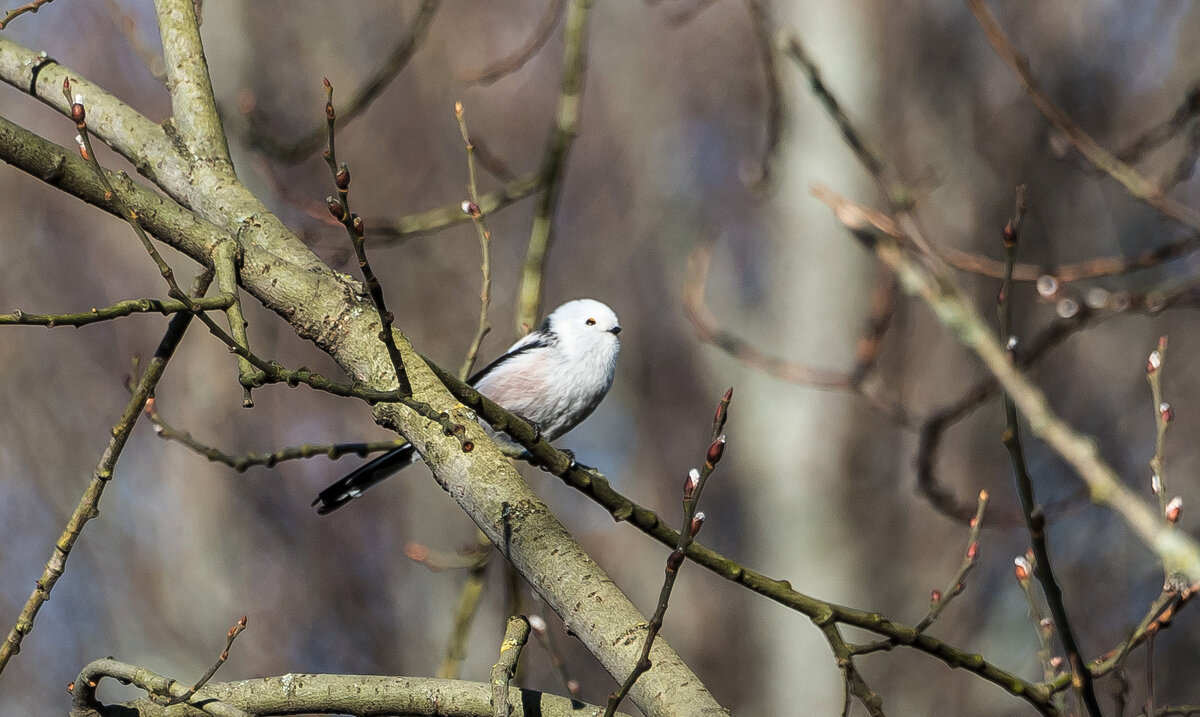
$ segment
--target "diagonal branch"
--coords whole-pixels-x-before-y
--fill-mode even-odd
[[[897,273],[906,291],[918,295],[930,305],[939,321],[965,346],[976,353],[1028,420],[1032,433],[1043,440],[1073,467],[1088,486],[1093,501],[1111,507],[1162,561],[1169,572],[1181,574],[1191,581],[1200,581],[1200,543],[1181,532],[1168,529],[1156,513],[1124,485],[1114,469],[1102,459],[1094,439],[1075,431],[1053,411],[1044,395],[1009,359],[1007,354],[953,280],[945,271],[929,267],[903,247],[908,238],[885,215],[842,198],[823,186],[815,186],[813,194],[829,206],[841,223]]]

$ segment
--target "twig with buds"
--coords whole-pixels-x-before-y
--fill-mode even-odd
[[[247,626],[247,616],[242,616],[240,620],[231,627],[227,633],[227,639],[223,650],[216,661],[206,672],[186,693],[172,697],[164,703],[166,707],[190,701],[197,691],[207,684],[229,657],[229,652],[235,640]]]
[[[9,11],[2,17],[0,17],[0,30],[4,30],[15,18],[23,14],[30,13],[36,13],[42,6],[54,1],[52,0],[34,0]]]
[[[661,629],[672,591],[680,568],[685,560],[687,551],[705,522],[705,514],[696,510],[705,484],[723,456],[726,440],[722,431],[727,419],[729,405],[732,399],[733,389],[729,388],[718,404],[713,420],[710,444],[706,452],[702,469],[691,469],[686,477],[683,488],[684,525],[680,532],[676,547],[669,556],[666,565],[664,581],[656,609],[648,625],[647,633],[640,656],[632,671],[618,690],[609,696],[604,717],[612,717],[622,701],[639,677],[652,667],[649,655],[655,638]]]
[[[1155,349],[1149,354],[1146,371],[1148,382],[1151,388],[1154,410],[1156,431],[1155,450],[1149,465],[1152,471],[1151,482],[1152,493],[1157,497],[1163,517],[1169,525],[1176,525],[1183,502],[1177,497],[1167,500],[1163,461],[1166,432],[1173,418],[1173,410],[1164,398],[1162,377],[1168,341],[1166,336],[1161,336]]]
[[[440,0],[423,0],[407,32],[394,47],[384,62],[343,106],[340,114],[343,123],[351,121],[364,112],[370,105],[391,83],[407,65],[426,36],[429,27],[440,4]],[[289,142],[282,141],[260,126],[252,115],[248,115],[249,126],[246,141],[276,159],[292,163],[308,159],[325,138],[325,126],[316,126],[307,131],[297,139]]]
[[[979,540],[982,524],[982,520],[989,496],[986,490],[981,490],[978,497],[978,506],[976,514],[969,523],[969,531],[968,544],[959,567],[944,590],[931,592],[929,612],[914,628],[918,633],[928,629],[955,597],[962,593],[965,588],[965,578],[978,563],[979,551]]]
[[[1032,480],[1025,459],[1021,440],[1016,405],[1008,391],[1002,393],[1006,425],[1002,438],[1013,466],[1015,483],[1030,539],[1034,574],[1041,586],[1065,651],[1074,687],[1090,717],[1103,717],[1092,678],[1078,645],[1066,609],[1062,590],[1057,581],[1051,565],[1045,528],[1045,515],[1043,509],[1037,504]],[[1013,324],[1012,275],[1018,248],[1020,228],[1026,209],[1024,185],[1017,187],[1015,215],[1002,230],[1002,241],[1005,254],[1005,277],[999,297],[998,309],[1001,328],[1001,339],[1010,348],[1015,345]]]
[[[953,599],[965,590],[965,578],[978,563],[979,551],[979,538],[982,526],[982,520],[989,497],[987,491],[983,490],[979,494],[975,515],[970,519],[967,546],[961,563],[945,588],[941,590],[935,589],[931,591],[928,611],[925,617],[913,627],[914,632],[923,633],[932,625]],[[848,645],[847,655],[851,657],[894,648],[898,643],[893,639],[885,639],[869,643]]]
[[[484,215],[479,203],[480,199],[478,189],[474,145],[467,128],[462,102],[455,102],[455,114],[466,150],[469,180],[468,184],[469,200],[462,203],[463,212],[470,216],[476,229],[480,244],[482,281],[480,296],[481,305],[477,332],[470,345],[463,365],[459,373],[459,378],[466,381],[470,374],[483,340],[491,328],[487,318],[490,301],[491,275],[490,254],[491,235],[484,222]]]
[[[1014,562],[1014,575],[1025,596],[1028,605],[1030,618],[1034,623],[1039,643],[1038,657],[1043,669],[1044,680],[1049,681],[1062,672],[1062,658],[1055,655],[1053,649],[1054,623],[1052,618],[1046,616],[1041,606],[1034,579],[1034,566],[1037,560],[1030,549],[1025,555],[1015,557]]]
[[[1006,390],[1004,396],[1004,426],[1003,441],[1012,462],[1017,494],[1021,500],[1021,511],[1024,515],[1032,549],[1034,574],[1040,583],[1065,650],[1073,684],[1089,715],[1099,717],[1103,716],[1092,679],[1075,639],[1075,633],[1067,616],[1067,607],[1050,562],[1050,552],[1045,535],[1045,514],[1033,494],[1033,481],[1025,461],[1025,448],[1021,446],[1021,435],[1012,396]],[[1001,235],[1004,248],[1004,281],[1000,293],[1000,316],[1001,338],[1010,348],[1015,345],[1013,329],[1013,267],[1016,263],[1016,252],[1020,235],[1021,219],[1025,217],[1025,186],[1016,187],[1016,208],[1014,217],[1005,225]]]
[[[79,327],[93,323],[125,317],[137,313],[157,313],[167,315],[191,311],[221,311],[229,307],[235,299],[231,294],[219,294],[212,297],[197,297],[192,299],[190,307],[180,301],[171,299],[163,300],[148,298],[143,298],[121,301],[108,307],[92,308],[85,312],[65,314],[33,314],[18,310],[5,314],[0,314],[0,325],[33,325],[51,328],[63,326]]]
[[[407,443],[402,439],[368,442],[324,444],[307,444],[285,447],[269,453],[249,453],[240,455],[230,454],[200,441],[189,433],[172,427],[157,410],[157,400],[152,398],[146,402],[145,411],[147,417],[154,426],[155,434],[162,439],[176,442],[214,462],[225,464],[239,473],[256,466],[272,468],[282,462],[324,456],[333,461],[347,455],[364,457],[370,454],[394,449]]]
[[[395,371],[399,392],[404,395],[411,395],[411,389],[400,351],[395,341],[393,331],[394,315],[387,309],[381,284],[372,269],[365,250],[365,225],[361,217],[351,212],[348,198],[351,175],[346,163],[338,163],[335,148],[335,135],[336,113],[332,102],[333,88],[328,79],[323,79],[326,96],[325,112],[327,121],[328,146],[323,156],[333,176],[338,197],[327,197],[326,202],[331,215],[343,225],[352,244],[370,296],[379,316],[381,325],[379,337],[385,346]]]

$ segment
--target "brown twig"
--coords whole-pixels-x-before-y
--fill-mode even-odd
[[[969,523],[967,546],[959,567],[949,581],[944,589],[931,591],[929,608],[924,618],[914,626],[914,630],[919,633],[928,629],[955,598],[965,590],[965,578],[977,565],[979,554],[979,539],[982,527],[982,521],[988,498],[988,491],[980,491],[976,511]],[[859,645],[852,645],[849,653],[853,655],[862,655],[884,649],[890,649],[896,645],[892,639]]]
[[[776,60],[775,31],[770,15],[767,0],[744,0],[750,16],[755,41],[764,75],[764,82],[767,99],[766,122],[765,131],[766,139],[760,164],[759,174],[750,185],[757,188],[769,185],[773,176],[773,169],[782,139],[783,133],[784,108],[783,101],[784,96]]]
[[[647,626],[647,632],[639,658],[631,672],[617,690],[609,696],[603,717],[612,717],[629,691],[640,677],[651,668],[650,653],[654,641],[662,627],[672,591],[679,571],[686,557],[687,550],[704,523],[704,513],[696,511],[703,488],[723,455],[726,441],[722,432],[726,421],[733,391],[730,387],[718,403],[712,426],[711,439],[702,469],[692,469],[685,481],[683,491],[684,522],[675,549],[669,556],[666,565],[664,580],[655,611]]]
[[[1065,605],[1064,595],[1051,565],[1044,510],[1036,502],[1034,486],[1025,461],[1016,406],[1009,392],[1004,392],[1003,400],[1006,425],[1002,438],[1013,465],[1014,478],[1034,558],[1033,569],[1045,596],[1059,633],[1077,694],[1091,717],[1102,717],[1101,711],[1092,678],[1078,645]],[[1006,258],[1006,271],[999,301],[1000,337],[1010,348],[1016,345],[1013,325],[1012,272],[1019,243],[1020,230],[1026,211],[1025,186],[1018,186],[1016,193],[1016,207],[1014,217],[1008,221],[1002,232],[1002,241]]]
[[[332,216],[342,223],[352,244],[370,296],[379,316],[381,328],[378,336],[386,348],[395,372],[399,393],[411,396],[411,389],[402,356],[396,343],[393,331],[394,315],[387,309],[381,284],[372,269],[365,250],[365,224],[359,216],[351,211],[349,201],[350,172],[346,163],[338,163],[336,155],[335,142],[336,113],[332,102],[333,88],[328,79],[323,79],[327,100],[325,105],[327,138],[327,148],[323,155],[333,177],[338,194],[337,198],[329,197],[326,201]]]
[[[684,311],[699,340],[717,347],[748,367],[794,384],[829,390],[855,390],[884,415],[897,424],[908,425],[910,421],[902,405],[879,395],[865,386],[865,381],[878,359],[882,346],[882,339],[894,312],[897,288],[890,273],[881,274],[872,293],[870,314],[867,327],[857,342],[855,364],[848,373],[815,368],[799,362],[767,355],[752,344],[725,328],[708,307],[705,298],[713,248],[711,242],[699,242],[688,256],[687,275],[684,285]]]
[[[455,104],[455,114],[466,151],[469,178],[468,185],[469,201],[463,203],[464,212],[470,216],[476,229],[480,245],[482,282],[480,293],[480,312],[477,331],[470,345],[458,377],[466,381],[475,363],[483,340],[491,329],[488,319],[491,285],[491,262],[490,255],[491,235],[486,226],[483,213],[480,207],[473,142],[468,132],[463,105],[459,102]]]
[[[983,0],[965,0],[996,53],[1015,75],[1031,100],[1053,126],[1065,135],[1071,143],[1092,165],[1118,182],[1136,199],[1145,203],[1167,217],[1196,231],[1200,231],[1200,213],[1170,197],[1130,166],[1106,150],[1069,117],[1038,84],[1026,58],[1019,54],[1002,28]]]
[[[195,696],[197,691],[205,686],[228,659],[230,650],[235,640],[245,630],[247,623],[247,616],[244,616],[229,629],[225,646],[215,662],[196,683],[189,688],[186,693],[174,696],[165,703],[165,707],[188,702]]]
[[[34,0],[30,2],[9,11],[2,17],[0,17],[0,30],[4,30],[13,20],[19,16],[28,13],[35,15],[42,6],[54,1],[52,0]]]
[[[232,304],[234,297],[228,294],[219,294],[213,297],[199,298],[192,298],[190,307],[177,300],[163,300],[144,298],[122,301],[107,307],[93,308],[88,311],[68,314],[33,314],[18,310],[5,314],[0,314],[0,325],[29,325],[44,326],[49,328],[66,326],[79,327],[94,323],[128,316],[137,313],[158,313],[164,316],[183,312],[198,311],[222,311]]]
[[[550,0],[537,26],[526,40],[525,44],[506,57],[496,61],[473,73],[466,74],[462,79],[465,83],[488,86],[524,67],[542,48],[549,39],[562,16],[567,0]]]
[[[1079,281],[1127,274],[1137,270],[1153,268],[1167,262],[1190,254],[1200,248],[1200,234],[1191,234],[1178,240],[1128,256],[1099,257],[1079,262],[1052,267],[1029,264],[1016,264],[1013,269],[1013,280],[1023,282],[1035,282],[1047,276],[1062,284],[1067,284]],[[949,264],[960,270],[995,279],[1004,279],[1004,261],[990,258],[982,255],[947,247],[939,250],[941,254]]]
[[[407,65],[425,37],[441,0],[423,0],[406,35],[402,37],[385,61],[343,105],[340,112],[343,124],[352,121],[369,107]],[[251,115],[247,140],[250,145],[260,149],[275,159],[286,162],[297,162],[306,158],[321,145],[326,136],[325,125],[316,126],[291,142],[282,142],[256,122]]]
[[[272,468],[285,461],[325,456],[331,460],[336,460],[346,455],[363,456],[396,448],[407,443],[402,439],[383,441],[328,444],[307,444],[287,447],[268,453],[251,453],[240,455],[229,454],[197,440],[188,431],[180,431],[169,425],[157,410],[157,399],[152,398],[146,403],[145,410],[147,417],[154,426],[156,435],[165,440],[174,441],[203,456],[210,461],[224,464],[241,473],[255,466]]]

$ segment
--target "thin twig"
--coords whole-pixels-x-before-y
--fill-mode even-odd
[[[1156,347],[1149,355],[1147,365],[1147,380],[1151,387],[1156,433],[1154,454],[1149,464],[1152,471],[1152,492],[1158,499],[1160,511],[1165,519],[1167,507],[1166,486],[1164,472],[1165,435],[1171,421],[1173,412],[1169,404],[1164,400],[1162,376],[1168,342],[1166,336],[1161,336]]]
[[[4,30],[17,16],[28,13],[32,14],[37,13],[40,7],[54,1],[52,0],[33,0],[33,1],[9,11],[0,20],[0,30]]]
[[[491,544],[483,533],[478,531],[477,536],[479,542],[475,553],[461,556],[460,564],[466,563],[467,571],[466,579],[460,589],[458,601],[454,613],[453,627],[448,642],[445,656],[438,670],[437,677],[449,679],[457,678],[462,665],[466,658],[466,648],[470,630],[478,613],[484,591],[486,569],[495,553]],[[430,562],[426,559],[420,562],[428,566]]]
[[[1200,232],[1200,215],[1193,209],[1171,198],[1134,169],[1103,148],[1062,110],[1038,84],[1026,59],[1016,51],[1009,38],[983,0],[965,0],[996,53],[1015,75],[1034,104],[1057,130],[1063,133],[1088,162],[1124,186],[1130,195],[1152,207],[1164,216]]]
[[[189,702],[195,695],[197,691],[205,686],[228,659],[230,650],[237,637],[245,630],[247,623],[247,616],[243,616],[227,633],[227,638],[225,646],[215,662],[196,683],[189,688],[186,693],[173,697],[164,704],[168,706]]]
[[[470,216],[463,212],[461,201],[390,221],[385,220],[373,221],[372,226],[380,226],[374,233],[379,245],[388,246],[400,243],[410,238],[431,234],[451,226],[471,220]],[[538,192],[543,186],[540,171],[533,171],[515,178],[499,189],[482,194],[477,203],[482,214],[489,215],[499,211]]]
[[[697,508],[704,486],[722,457],[726,441],[722,431],[726,421],[733,391],[730,387],[719,402],[713,421],[710,444],[706,452],[705,461],[701,469],[692,469],[684,483],[683,496],[684,520],[675,549],[669,556],[666,565],[664,580],[655,611],[648,624],[641,654],[633,669],[615,693],[610,694],[603,717],[612,717],[638,678],[651,668],[650,654],[653,643],[662,626],[676,579],[686,556],[688,548],[703,525],[705,516]]]
[[[566,4],[565,0],[550,0],[537,26],[523,45],[508,56],[492,63],[480,70],[462,77],[463,81],[469,84],[490,85],[524,67],[541,49],[549,39],[562,16]]]
[[[977,564],[979,555],[979,538],[982,527],[982,520],[988,500],[988,491],[980,491],[976,511],[969,523],[967,546],[960,565],[943,590],[934,590],[930,597],[930,605],[926,615],[913,629],[920,634],[928,629],[955,598],[965,590],[965,579]],[[888,650],[895,646],[893,639],[870,643],[850,646],[849,655],[862,655],[881,650]]]
[[[324,156],[334,180],[338,194],[337,200],[331,197],[326,200],[331,214],[342,223],[353,246],[370,296],[379,316],[381,326],[379,337],[386,348],[395,372],[399,392],[405,395],[412,395],[402,356],[396,343],[393,331],[394,315],[387,309],[381,284],[371,267],[365,251],[365,226],[361,218],[350,210],[349,197],[350,172],[346,163],[338,163],[335,148],[335,132],[336,114],[332,103],[333,89],[329,79],[324,79],[326,97],[327,139],[328,145]]]
[[[1033,579],[1034,566],[1036,560],[1031,549],[1025,555],[1014,558],[1014,568],[1015,576],[1026,598],[1031,619],[1034,624],[1039,643],[1038,657],[1043,669],[1044,680],[1050,681],[1060,673],[1061,657],[1054,656],[1052,642],[1054,632],[1052,619],[1044,616]]]
[[[177,442],[213,462],[222,463],[241,473],[256,465],[271,468],[285,461],[325,456],[333,461],[347,455],[363,457],[370,454],[394,449],[407,443],[402,439],[368,442],[326,444],[306,444],[286,447],[269,453],[251,453],[240,455],[229,454],[199,441],[186,431],[180,431],[169,425],[157,410],[157,400],[153,398],[147,402],[145,409],[148,418],[154,426],[156,435],[163,439]]]
[[[769,11],[767,0],[744,0],[750,17],[756,45],[763,70],[767,101],[765,133],[766,137],[758,175],[750,185],[755,188],[761,188],[769,185],[773,177],[773,168],[782,141],[784,112],[783,99],[784,95],[776,61],[775,34]]]
[[[482,341],[491,329],[488,319],[491,285],[491,268],[490,253],[491,235],[484,222],[484,216],[479,204],[479,198],[474,151],[474,144],[468,132],[463,106],[460,102],[455,104],[455,114],[466,150],[469,180],[468,187],[470,201],[463,204],[464,211],[470,216],[477,231],[481,254],[481,271],[480,312],[477,331],[471,343],[459,375],[461,379],[466,380],[475,364]]]
[[[1055,576],[1050,560],[1044,510],[1037,504],[1032,479],[1028,472],[1021,440],[1016,406],[1008,392],[1004,392],[1003,400],[1006,425],[1003,435],[1003,442],[1009,453],[1014,472],[1014,478],[1034,556],[1033,569],[1045,596],[1065,651],[1069,668],[1073,674],[1072,681],[1088,713],[1093,717],[1103,717],[1092,679],[1077,643],[1072,625],[1067,614],[1063,592]],[[1014,346],[1012,283],[1012,272],[1019,243],[1020,230],[1026,211],[1024,186],[1018,186],[1014,217],[1006,225],[1002,233],[1006,262],[1006,274],[1000,296],[999,309],[1002,339],[1010,346]]]
[[[565,659],[555,645],[550,635],[546,621],[541,615],[533,614],[528,617],[533,635],[537,638],[549,657],[556,674],[564,689],[574,698],[579,698],[581,691],[581,686],[578,680],[571,676]]]
[[[426,36],[434,16],[440,4],[440,0],[423,0],[406,34],[402,37],[386,60],[342,106],[339,114],[343,123],[351,122],[365,111],[391,83],[407,65]],[[250,145],[257,147],[270,156],[283,162],[297,162],[306,158],[321,145],[326,135],[325,125],[316,126],[291,142],[283,142],[258,124],[251,116],[247,140]]]
[[[177,300],[144,298],[122,301],[107,307],[93,308],[85,312],[62,314],[33,314],[18,310],[5,314],[0,314],[0,325],[29,325],[44,326],[49,328],[67,326],[79,327],[98,322],[111,320],[139,313],[157,313],[167,315],[195,311],[222,311],[234,302],[234,297],[229,294],[219,294],[213,297],[193,298],[190,307]]]

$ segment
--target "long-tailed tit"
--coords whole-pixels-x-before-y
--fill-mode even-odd
[[[470,378],[469,383],[481,393],[513,413],[536,425],[547,440],[555,440],[588,417],[604,397],[612,384],[619,347],[617,335],[621,331],[616,314],[606,305],[593,299],[579,299],[563,304],[547,317],[539,328],[519,340],[502,355]],[[420,458],[412,444],[394,449],[365,464],[321,492],[313,504],[321,515],[331,512]],[[503,442],[512,442],[504,436],[493,436]]]

